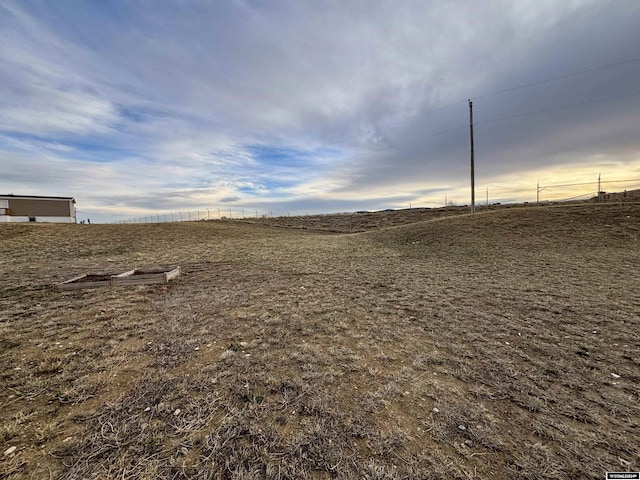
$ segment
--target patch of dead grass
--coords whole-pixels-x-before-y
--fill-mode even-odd
[[[638,328],[640,252],[640,214],[636,205],[522,209],[443,219],[357,235],[329,235],[229,222],[201,222],[155,225],[1,225],[0,264],[6,274],[0,279],[1,443],[18,447],[14,454],[0,459],[0,475],[9,478],[400,478],[600,478],[606,470],[637,470],[640,367]],[[184,274],[165,288],[149,286],[56,293],[47,286],[86,271],[108,271],[181,264]]]

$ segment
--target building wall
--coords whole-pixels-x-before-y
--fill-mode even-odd
[[[602,197],[603,201],[640,201],[640,189],[631,190],[622,192],[608,193],[603,193]]]
[[[9,210],[12,217],[28,216],[37,217],[74,217],[75,215],[73,204],[72,200],[27,199],[21,198],[8,198]]]
[[[38,223],[75,223],[76,221],[74,217],[62,217],[42,216],[40,217],[36,216],[34,220]],[[22,223],[31,222],[30,217],[26,216],[8,216],[0,214],[0,223]]]

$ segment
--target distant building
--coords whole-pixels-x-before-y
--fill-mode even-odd
[[[0,195],[0,222],[42,222],[65,223],[76,223],[75,202],[74,198],[65,197],[25,196],[12,194],[10,195]]]
[[[640,189],[635,189],[633,190],[626,190],[622,192],[618,192],[612,193],[601,192],[601,201],[608,202],[625,202],[623,201],[635,202],[640,201]]]

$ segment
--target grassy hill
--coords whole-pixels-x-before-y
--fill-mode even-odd
[[[341,235],[229,221],[124,225],[0,225],[0,446],[17,450],[0,458],[0,478],[282,478],[367,478],[371,479],[478,478],[602,478],[606,471],[639,470],[640,383],[640,206],[587,205],[502,210],[440,218],[363,233]],[[184,274],[169,285],[56,292],[49,286],[82,273],[121,272],[130,268],[181,264]]]

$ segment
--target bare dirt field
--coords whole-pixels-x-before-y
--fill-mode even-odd
[[[442,218],[363,233],[339,234],[228,221],[130,225],[0,224],[0,478],[69,479],[319,479],[342,478],[387,479],[603,479],[606,471],[640,471],[640,206],[585,205],[501,210]],[[184,274],[167,285],[105,288],[60,292],[50,286],[84,273],[107,273],[180,264]]]

